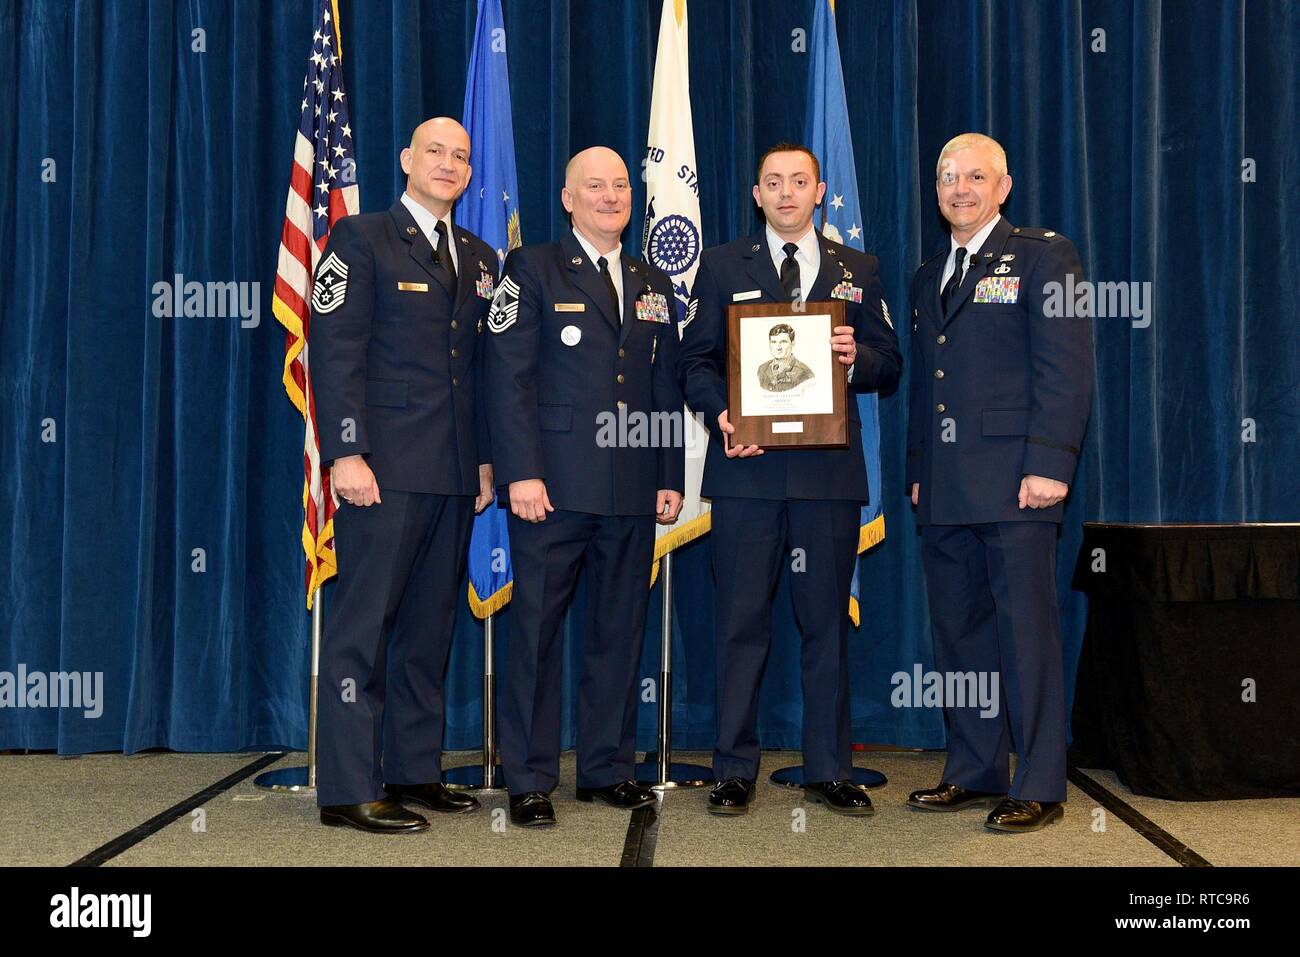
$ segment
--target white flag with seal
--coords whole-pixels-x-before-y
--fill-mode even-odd
[[[687,0],[664,0],[656,56],[645,167],[647,205],[643,232],[643,254],[646,260],[669,275],[675,292],[679,336],[688,321],[686,310],[702,249],[699,191],[689,93]],[[657,525],[653,582],[658,570],[658,559],[673,549],[710,531],[709,505],[701,500],[700,492],[708,435],[704,425],[684,406],[685,496],[679,519],[674,525]]]

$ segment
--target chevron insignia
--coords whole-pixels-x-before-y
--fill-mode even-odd
[[[335,254],[332,250],[329,255],[318,267],[312,293],[312,307],[317,314],[326,314],[333,311],[343,305],[345,301],[347,285],[348,266]]]
[[[493,334],[501,334],[517,321],[520,289],[516,282],[508,275],[500,283],[494,296],[488,316],[488,327]]]

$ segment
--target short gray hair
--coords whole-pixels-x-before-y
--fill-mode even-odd
[[[952,138],[943,146],[936,164],[936,179],[940,174],[944,158],[952,154],[972,147],[981,146],[988,148],[993,156],[995,170],[999,176],[1006,176],[1008,171],[1005,150],[997,141],[985,134],[969,132],[960,134]]]

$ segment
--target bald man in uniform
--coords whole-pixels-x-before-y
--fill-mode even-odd
[[[557,784],[560,741],[562,623],[583,566],[589,575],[588,615],[578,687],[577,796],[627,810],[653,803],[653,793],[633,781],[638,674],[657,521],[671,524],[680,510],[684,485],[683,402],[674,374],[678,339],[671,281],[662,271],[621,251],[621,236],[630,219],[632,190],[625,164],[615,151],[595,146],[572,157],[561,196],[574,228],[557,242],[524,247],[511,252],[489,319],[487,350],[488,404],[499,498],[507,504],[514,586],[500,715],[500,746],[513,823],[522,826],[553,825],[556,820],[549,794]],[[655,434],[656,423],[668,422],[667,434]]]
[[[492,501],[492,470],[485,418],[478,400],[482,334],[497,276],[495,252],[478,238],[453,224],[450,211],[471,178],[469,135],[457,121],[442,116],[419,125],[399,158],[407,179],[405,194],[386,212],[350,216],[337,221],[315,275],[309,350],[321,453],[339,501],[334,523],[339,572],[322,641],[319,680],[319,803],[322,823],[384,833],[426,830],[428,820],[404,807],[403,800],[445,813],[477,809],[474,797],[448,791],[441,783],[440,752],[443,733],[443,681],[473,515]]]

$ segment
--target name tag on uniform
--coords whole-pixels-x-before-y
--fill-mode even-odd
[[[841,282],[832,289],[831,294],[833,298],[849,301],[856,303],[861,303],[863,298],[863,291],[861,287],[855,286],[847,282]]]
[[[585,312],[585,303],[554,303],[554,311],[567,313],[580,312]]]
[[[751,290],[749,291],[734,293],[732,297],[732,302],[737,302],[751,300],[760,298],[762,294],[760,290]]]
[[[485,272],[481,272],[480,278],[476,282],[476,292],[479,298],[490,300],[494,297],[494,283],[493,276],[489,273]]]
[[[397,284],[399,291],[424,292],[428,292],[429,287],[427,283],[419,282],[399,282]]]
[[[662,323],[670,322],[667,298],[664,294],[649,292],[637,298],[635,305],[637,319]]]
[[[1017,302],[1021,277],[1004,276],[1006,277],[986,277],[980,280],[975,291],[973,301],[979,303],[1013,304]]]

